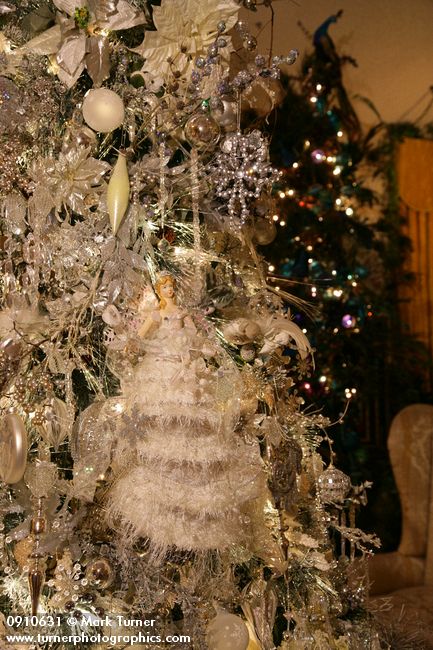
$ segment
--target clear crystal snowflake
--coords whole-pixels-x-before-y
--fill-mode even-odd
[[[258,130],[245,135],[240,132],[228,135],[221,144],[221,152],[217,155],[213,165],[212,175],[214,183],[216,195],[220,198],[227,200],[227,208],[232,225],[243,225],[249,215],[248,207],[252,200],[259,197],[263,190],[271,185],[280,177],[281,173],[272,167],[269,160],[267,142]]]

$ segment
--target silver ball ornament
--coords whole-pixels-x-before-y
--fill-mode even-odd
[[[212,115],[218,124],[227,132],[236,131],[237,127],[237,106],[236,102],[222,99],[220,104],[218,106],[213,112],[212,110]]]
[[[343,502],[351,487],[351,482],[349,477],[341,471],[336,468],[331,464],[317,479],[318,488],[322,501],[326,503],[339,503]]]

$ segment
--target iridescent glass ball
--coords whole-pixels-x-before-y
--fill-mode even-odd
[[[215,145],[218,141],[220,134],[220,128],[218,124],[212,116],[204,113],[199,113],[191,117],[186,124],[185,129],[185,135],[188,141],[194,146],[198,148],[204,148]]]
[[[107,559],[103,558],[96,558],[87,565],[86,572],[86,577],[91,585],[100,587],[105,589],[113,583],[114,575],[113,569]]]

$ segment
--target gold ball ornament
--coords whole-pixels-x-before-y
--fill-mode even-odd
[[[225,612],[219,612],[215,618],[211,620],[207,628],[207,633],[206,637],[209,650],[247,650],[250,641],[250,637],[248,629],[244,621],[239,617],[233,614]]]
[[[252,234],[254,242],[259,245],[267,245],[271,243],[275,238],[277,234],[277,230],[275,224],[271,221],[265,218],[257,218],[254,224]]]
[[[123,123],[125,115],[125,110],[123,101],[119,95],[112,91],[106,88],[90,89],[86,94],[83,101],[82,110],[84,120],[90,127],[96,131],[104,133],[108,133],[119,127]]]
[[[188,141],[194,146],[200,149],[204,149],[211,146],[215,145],[218,141],[220,134],[220,128],[218,124],[212,116],[204,113],[198,113],[190,118],[186,124],[185,129],[185,135]]]
[[[27,434],[22,418],[18,414],[10,413],[3,417],[0,428],[0,479],[6,483],[11,484],[18,483],[22,478],[26,469],[28,445]]]
[[[103,588],[104,589],[110,586],[114,579],[114,572],[109,562],[104,558],[96,558],[87,565],[86,572],[86,577],[91,585]]]

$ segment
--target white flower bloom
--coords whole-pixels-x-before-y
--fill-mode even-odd
[[[217,26],[222,20],[226,25],[226,30],[232,29],[238,19],[239,5],[235,0],[162,0],[161,5],[153,8],[153,18],[157,31],[146,32],[143,44],[134,50],[146,60],[142,70],[156,78],[167,75],[170,71],[179,71],[184,78],[190,75],[194,67],[195,58],[199,55],[206,55],[207,49],[215,40],[218,33]],[[228,46],[219,50],[223,56],[227,56],[231,50],[231,43],[229,38],[225,36]],[[171,65],[168,60],[172,61]]]

